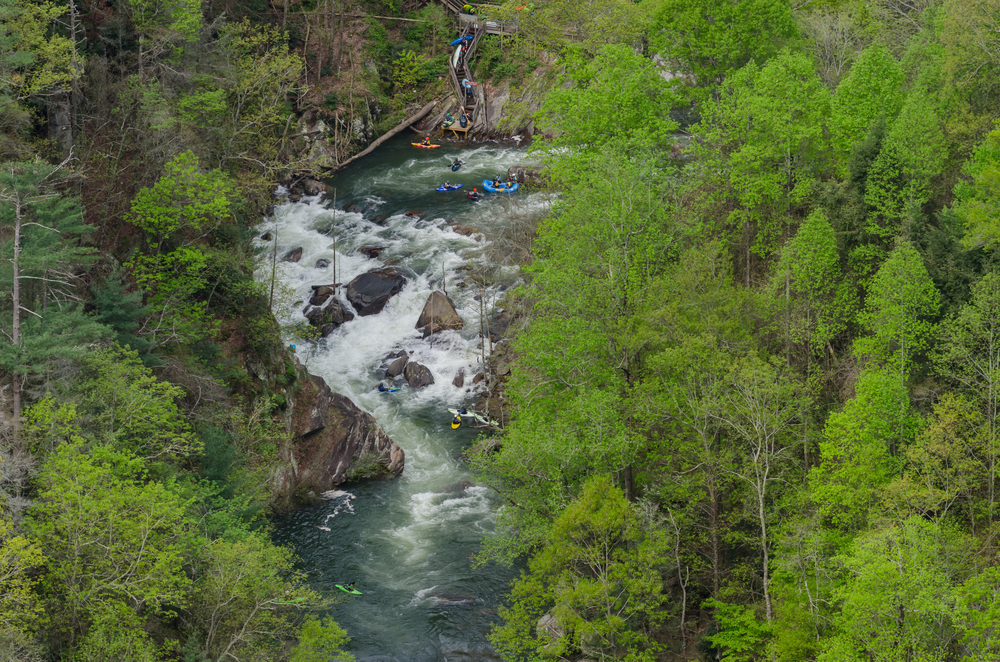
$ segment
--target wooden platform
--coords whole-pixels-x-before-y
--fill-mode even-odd
[[[467,134],[471,127],[471,121],[467,127],[461,127],[458,122],[446,128],[442,126],[442,137],[449,131],[453,132],[455,138],[463,139],[467,138]]]

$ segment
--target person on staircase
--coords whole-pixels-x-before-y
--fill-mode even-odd
[[[461,85],[465,90],[467,99],[471,101],[473,96],[473,86],[478,85],[478,83],[471,81],[467,78],[463,78]]]

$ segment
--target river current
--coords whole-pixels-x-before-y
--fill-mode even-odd
[[[283,323],[304,321],[301,311],[313,285],[334,283],[333,262],[336,257],[338,281],[346,284],[357,275],[387,263],[399,265],[413,275],[402,291],[377,315],[357,317],[318,342],[289,337],[309,371],[324,378],[331,387],[370,413],[406,454],[405,468],[400,478],[345,486],[340,496],[295,511],[275,522],[275,541],[293,546],[312,587],[336,601],[329,612],[351,636],[349,648],[359,661],[423,662],[497,659],[485,637],[515,571],[493,565],[473,570],[472,558],[485,536],[493,535],[496,495],[484,486],[463,487],[460,482],[476,480],[459,458],[481,432],[464,426],[452,431],[447,408],[472,404],[471,379],[480,369],[480,300],[494,301],[499,293],[461,284],[468,276],[467,266],[489,260],[488,244],[513,217],[542,213],[549,203],[545,194],[522,192],[504,197],[492,195],[475,204],[466,198],[467,190],[527,159],[523,149],[494,143],[445,143],[437,150],[412,148],[410,135],[390,141],[328,182],[336,191],[336,213],[332,194],[279,205],[263,228],[277,233],[277,255],[300,246],[304,252],[298,263],[282,263],[278,275],[288,299],[274,312]],[[435,384],[384,395],[375,390],[387,355],[400,348],[431,370]],[[432,342],[422,339],[414,324],[430,292],[445,288],[465,323],[464,330],[437,333]],[[481,242],[448,229],[455,224],[477,227],[485,237]],[[380,258],[372,261],[356,251],[361,246],[385,246]],[[446,180],[464,185],[462,190],[446,193],[433,191]],[[364,595],[346,595],[334,586],[352,581]],[[458,370],[465,370],[465,386],[456,388],[452,382]],[[457,173],[448,166],[457,157],[467,162]],[[315,268],[320,259],[331,261],[329,268]],[[335,224],[336,238],[327,233]]]

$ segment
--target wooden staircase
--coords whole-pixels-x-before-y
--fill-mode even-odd
[[[466,94],[466,91],[461,82],[464,78],[475,83],[470,67],[470,63],[474,56],[479,42],[485,31],[478,23],[471,23],[466,25],[460,36],[465,37],[469,36],[473,37],[466,47],[465,55],[455,64],[453,50],[449,56],[449,68],[453,83],[463,109],[471,118],[475,118],[475,113],[478,103],[478,96],[473,88],[474,93],[470,96]]]

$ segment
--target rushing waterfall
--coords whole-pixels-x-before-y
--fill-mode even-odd
[[[451,430],[447,408],[472,403],[471,379],[480,369],[480,301],[495,301],[504,276],[512,280],[517,272],[500,270],[501,284],[492,283],[487,291],[469,282],[467,265],[483,264],[489,254],[485,247],[512,218],[541,213],[549,203],[545,194],[523,192],[507,197],[492,195],[473,203],[465,192],[524,160],[524,150],[490,143],[419,151],[397,138],[329,182],[336,190],[336,213],[331,194],[278,205],[267,229],[276,234],[276,255],[301,246],[304,252],[297,263],[280,263],[278,273],[284,296],[274,312],[290,327],[304,320],[301,301],[309,298],[312,286],[336,282],[347,283],[357,275],[389,262],[409,272],[409,283],[376,315],[355,318],[324,339],[309,342],[291,337],[306,368],[370,413],[406,453],[406,467],[400,479],[349,486],[320,505],[299,509],[277,523],[276,540],[295,547],[315,589],[337,600],[330,613],[353,637],[349,648],[360,660],[396,660],[404,662],[495,659],[485,636],[513,572],[496,566],[472,569],[472,558],[483,538],[493,532],[495,496],[488,488],[461,483],[476,480],[459,458],[477,436],[477,430]],[[387,394],[375,391],[387,354],[400,348],[432,371],[434,385]],[[464,322],[464,330],[436,333],[432,341],[422,338],[414,325],[428,296],[434,289],[446,289]],[[480,241],[450,230],[456,224],[477,228],[486,238]],[[353,580],[363,596],[347,596],[333,586]],[[374,261],[356,250],[364,246],[386,247]],[[465,188],[447,193],[433,190],[447,179]],[[465,370],[465,386],[456,388],[452,382],[458,370]],[[467,163],[456,173],[448,165],[458,156]],[[316,268],[317,260],[329,260],[328,268]]]

